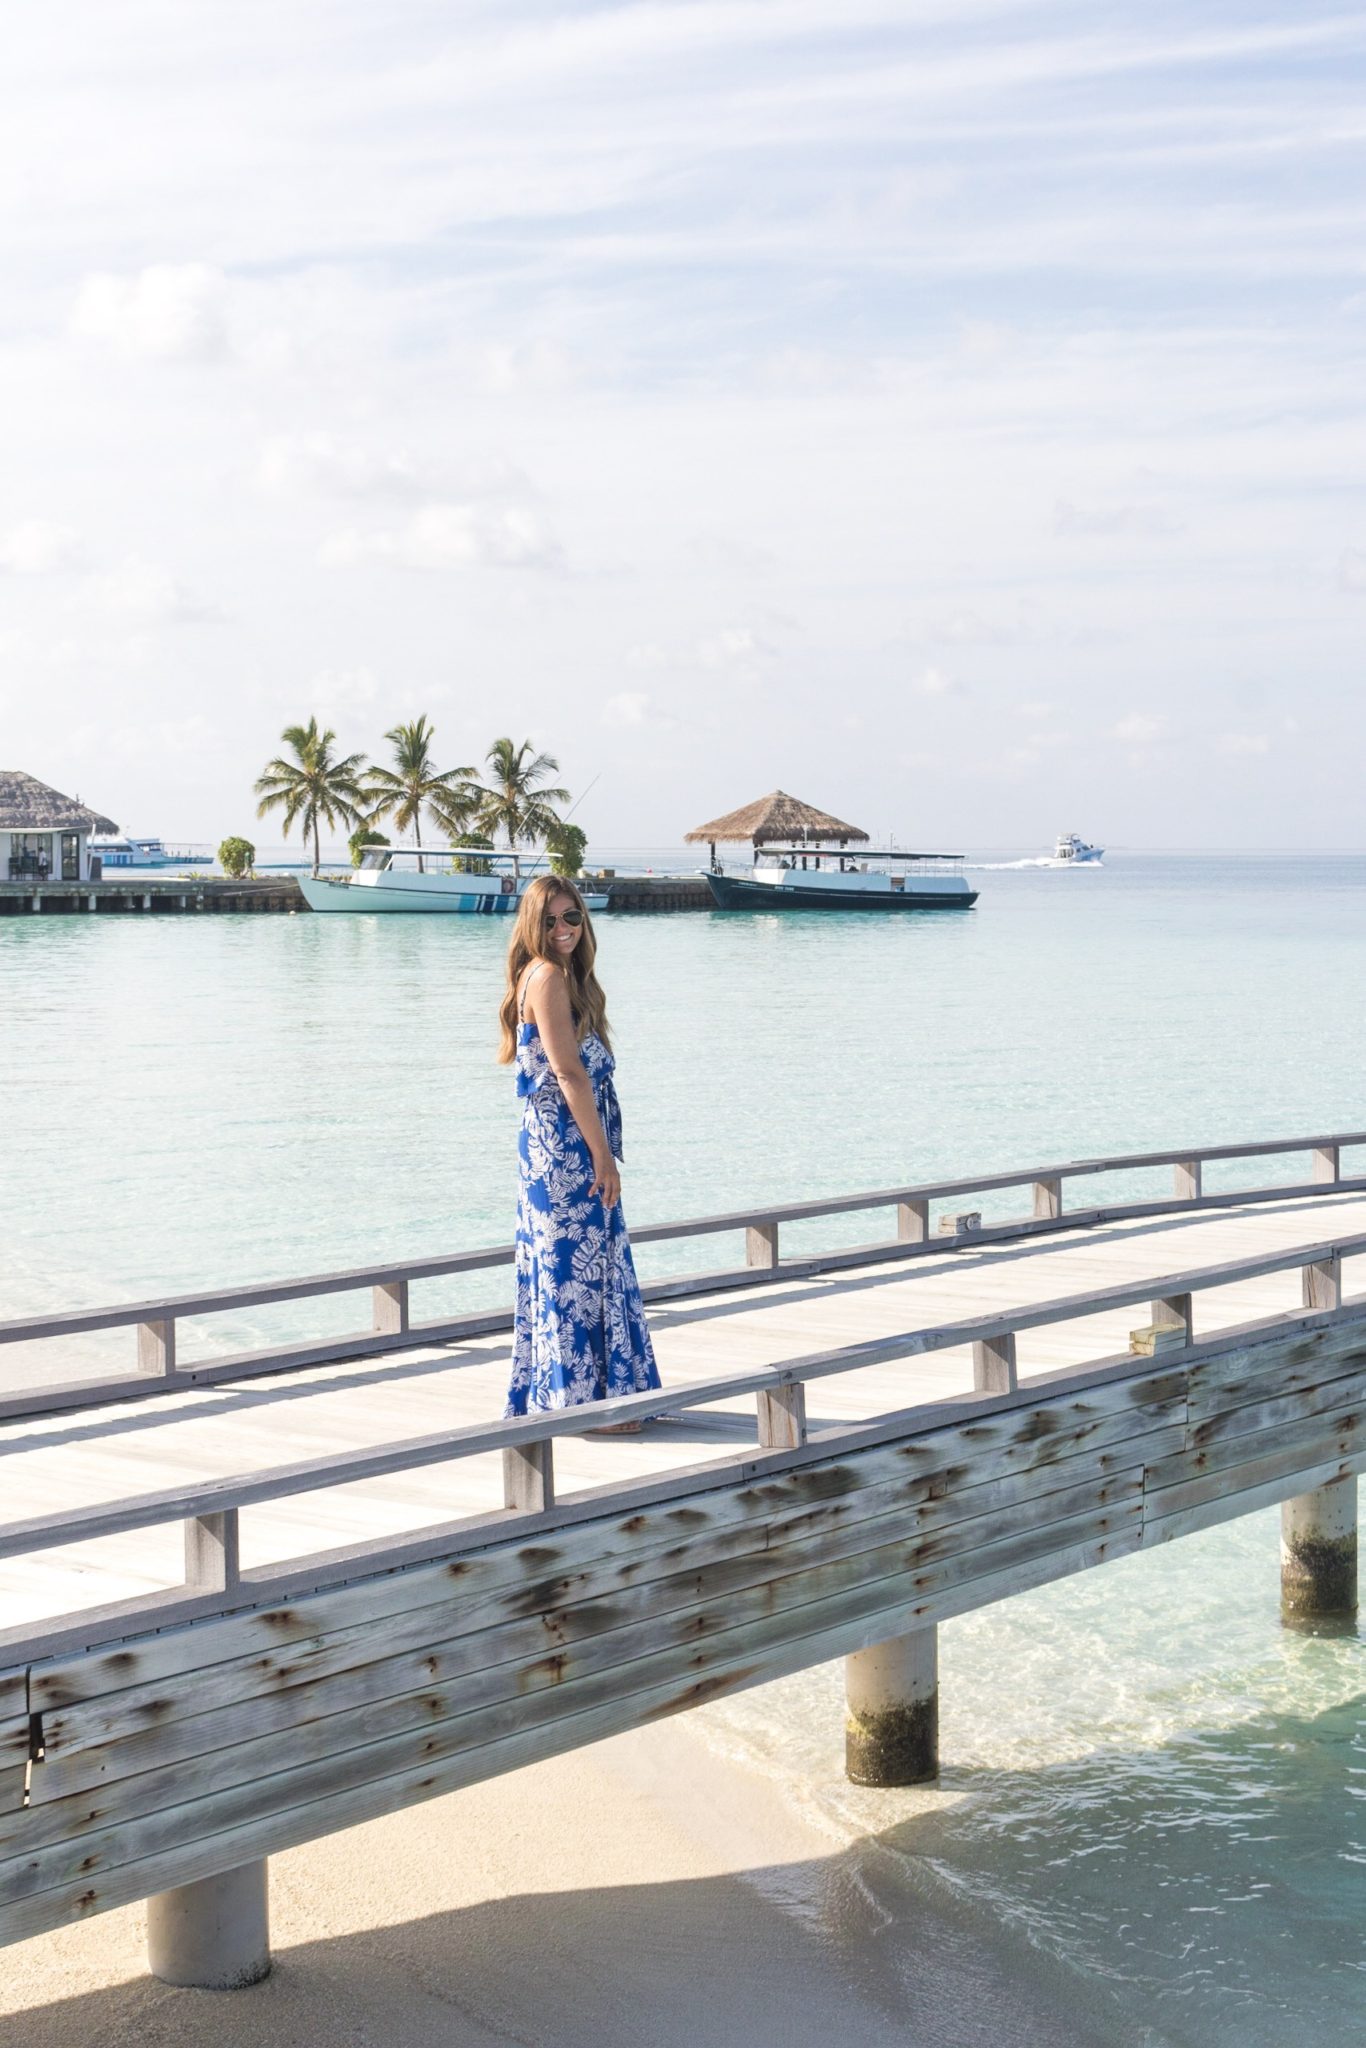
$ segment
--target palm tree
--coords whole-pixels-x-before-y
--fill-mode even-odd
[[[476,820],[479,829],[493,837],[503,832],[513,857],[514,876],[520,881],[519,845],[531,845],[557,830],[562,822],[554,806],[568,801],[569,790],[549,783],[547,778],[559,772],[559,762],[545,754],[533,754],[529,739],[516,747],[509,737],[495,739],[486,758],[488,772],[484,784],[475,786]]]
[[[305,726],[293,725],[282,731],[282,742],[293,751],[293,761],[280,755],[271,761],[253,787],[258,798],[257,817],[263,817],[274,809],[283,808],[285,837],[297,819],[304,839],[313,836],[313,876],[317,877],[321,861],[319,831],[320,820],[334,830],[364,822],[361,808],[366,798],[360,782],[366,756],[357,753],[339,760],[332,753],[336,733],[329,729],[320,730],[315,716]]]
[[[396,725],[384,735],[391,744],[396,768],[371,767],[366,778],[365,796],[371,806],[370,823],[392,817],[400,833],[413,832],[421,870],[421,823],[424,812],[450,832],[457,821],[464,821],[473,805],[469,785],[476,772],[472,766],[436,771],[432,757],[433,728],[424,714],[412,723]]]

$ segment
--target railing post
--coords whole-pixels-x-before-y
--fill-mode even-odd
[[[236,1508],[188,1519],[184,1523],[186,1585],[196,1590],[229,1592],[240,1586],[239,1516]]]
[[[1341,1285],[1342,1259],[1339,1253],[1334,1252],[1325,1260],[1308,1264],[1302,1270],[1302,1303],[1306,1310],[1329,1311],[1338,1309],[1341,1305]]]
[[[805,1383],[795,1382],[777,1388],[759,1390],[757,1394],[758,1440],[760,1447],[766,1449],[789,1449],[798,1447],[807,1441],[806,1392]]]
[[[1340,1149],[1336,1144],[1313,1148],[1311,1178],[1316,1183],[1329,1184],[1336,1183],[1340,1177]]]
[[[1039,1220],[1060,1218],[1062,1210],[1062,1189],[1060,1176],[1052,1176],[1033,1182],[1033,1216]]]
[[[176,1328],[174,1318],[148,1320],[138,1325],[138,1371],[152,1375],[168,1376],[174,1373],[176,1360]]]
[[[402,1334],[410,1328],[409,1310],[409,1284],[406,1279],[377,1285],[372,1289],[374,1331],[378,1334]]]
[[[1193,1304],[1190,1292],[1172,1296],[1155,1298],[1150,1305],[1152,1327],[1157,1331],[1175,1330],[1180,1332],[1183,1344],[1188,1345],[1194,1341]]]
[[[923,1242],[929,1237],[929,1200],[908,1200],[897,1203],[897,1237],[899,1242]]]
[[[546,1438],[521,1446],[505,1447],[503,1454],[504,1504],[507,1509],[523,1513],[536,1513],[548,1510],[554,1503],[553,1440]]]
[[[973,1347],[975,1391],[998,1393],[1014,1391],[1018,1385],[1015,1334],[1007,1333],[995,1338],[975,1341]]]
[[[776,1221],[746,1226],[746,1258],[748,1266],[762,1268],[776,1268],[779,1263],[779,1227]]]
[[[1177,1201],[1198,1200],[1202,1193],[1202,1163],[1199,1159],[1178,1160],[1174,1164],[1174,1196]]]

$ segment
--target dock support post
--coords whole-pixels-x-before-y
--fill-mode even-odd
[[[1174,1161],[1174,1197],[1177,1202],[1199,1200],[1202,1195],[1202,1163],[1199,1159]]]
[[[148,1959],[151,1972],[162,1981],[181,1988],[234,1989],[257,1983],[269,1973],[268,1866],[265,1858],[153,1896],[148,1901]]]
[[[1312,1155],[1312,1181],[1321,1184],[1334,1184],[1340,1177],[1340,1147],[1331,1143],[1326,1146],[1314,1148]]]
[[[1053,1220],[1059,1218],[1062,1212],[1062,1185],[1060,1176],[1052,1176],[1033,1183],[1033,1215],[1036,1220]]]
[[[938,1686],[936,1626],[931,1625],[846,1656],[846,1774],[854,1784],[882,1787],[912,1785],[938,1776]]]
[[[1358,1602],[1357,1480],[1351,1474],[1307,1494],[1286,1500],[1282,1505],[1281,1552],[1282,1618],[1289,1621],[1354,1617]]]

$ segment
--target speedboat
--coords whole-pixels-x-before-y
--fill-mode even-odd
[[[1066,833],[1059,836],[1055,846],[1054,863],[1061,865],[1094,865],[1101,863],[1105,851],[1104,847],[1087,843],[1074,833]]]
[[[537,870],[519,873],[511,856],[487,852],[426,853],[415,849],[367,848],[357,869],[344,873],[297,877],[299,886],[312,911],[358,914],[413,913],[503,915],[513,912]],[[591,893],[576,883],[590,912],[608,908],[607,891]]]
[[[727,910],[836,910],[883,911],[970,908],[978,898],[962,873],[963,855],[885,851],[853,854],[842,848],[833,850],[794,845],[758,848],[750,874],[734,876],[717,867],[703,870],[717,908]]]

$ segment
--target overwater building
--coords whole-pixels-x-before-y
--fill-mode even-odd
[[[0,879],[13,882],[83,882],[98,878],[98,864],[93,871],[89,842],[92,833],[117,832],[114,822],[22,771],[0,771]]]

